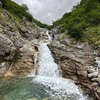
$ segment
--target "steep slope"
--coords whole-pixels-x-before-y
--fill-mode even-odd
[[[68,30],[66,32],[66,34],[70,35],[70,37],[75,38],[77,40],[88,41],[93,44],[98,44],[96,45],[100,44],[99,38],[100,36],[100,24],[99,26],[100,20],[100,0],[81,0],[81,2],[75,6],[73,8],[71,12],[67,13],[64,14],[62,18],[58,20],[53,23],[54,26],[60,26],[61,30],[62,33],[66,31],[64,30]]]
[[[32,69],[34,69],[34,59],[35,54],[38,50],[37,48],[40,37],[42,30],[38,25],[36,25],[38,21],[34,20],[34,19],[31,15],[24,10],[23,11],[23,15],[21,12],[22,7],[15,3],[10,0],[3,0],[3,7],[2,9],[2,4],[0,1],[0,76],[17,76],[19,75],[24,76],[30,73]],[[9,4],[9,2],[12,3],[8,6],[9,5],[4,6],[4,1]],[[31,22],[30,17],[31,16],[32,20]],[[13,9],[13,6],[14,7],[16,8]],[[42,22],[41,25],[43,25]],[[8,8],[11,7],[12,7],[12,8]],[[19,11],[18,9],[19,7]],[[15,12],[16,11],[18,12]]]
[[[0,0],[3,4],[2,7],[5,9],[14,16],[17,17],[18,20],[24,19],[22,18],[25,17],[25,19],[31,22],[33,22],[37,24],[39,26],[43,28],[47,28],[45,27],[49,28],[49,26],[45,24],[44,24],[37,20],[30,14],[28,10],[29,10],[29,9],[26,4],[19,5],[13,1],[11,0]]]

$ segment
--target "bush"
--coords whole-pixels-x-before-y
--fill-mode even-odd
[[[24,15],[28,21],[32,21],[33,18],[31,14],[25,11],[27,10],[22,6],[21,6],[14,2],[10,0],[1,0],[3,3],[3,7],[11,13],[17,17],[21,19],[22,19]]]
[[[61,32],[65,32],[63,31],[68,30],[67,34],[71,35],[69,36],[76,39],[80,39],[83,38],[84,34],[84,33],[87,29],[91,27],[95,27],[99,25],[100,23],[100,0],[81,0],[80,4],[77,5],[73,7],[72,11],[68,13],[65,13],[62,18],[58,20],[53,23],[54,25],[63,25],[63,27],[61,26]]]

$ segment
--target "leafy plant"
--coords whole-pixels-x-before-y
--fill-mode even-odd
[[[60,26],[61,28],[61,32],[65,32],[67,29],[67,33],[66,34],[70,35],[70,37],[77,39],[83,39],[84,37],[84,33],[86,33],[87,29],[90,29],[91,27],[95,27],[95,28],[99,26],[100,22],[100,0],[81,0],[81,2],[77,4],[77,5],[73,7],[72,11],[68,13],[65,13],[62,17],[62,18],[54,22],[53,21],[53,26]],[[95,33],[98,36],[99,38],[99,34]]]

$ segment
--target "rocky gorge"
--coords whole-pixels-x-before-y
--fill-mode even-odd
[[[9,14],[6,10],[0,9],[0,77],[9,77],[7,76],[14,77],[21,77],[29,75],[32,71],[35,74],[37,74],[38,67],[39,67],[38,63],[41,55],[38,52],[38,48],[41,42],[45,42],[48,41],[48,36],[44,33],[48,30],[47,29],[43,29],[39,27],[34,23],[29,22],[23,18],[21,22],[18,21]],[[59,33],[59,30],[55,30],[54,32],[53,30],[49,32],[51,36],[54,34],[54,38],[48,46],[49,47],[51,51],[55,61],[58,65],[59,68],[62,72],[62,76],[65,78],[71,79],[75,81],[76,84],[84,86],[87,90],[87,87],[90,91],[89,93],[93,95],[94,100],[100,100],[100,87],[99,89],[100,81],[100,63],[99,52],[99,47],[93,47],[86,42],[87,43],[78,42],[74,44],[71,43],[70,39],[66,38],[67,39],[60,40],[59,37],[61,37],[62,34]]]
[[[15,21],[15,20],[6,10],[0,9],[0,76],[9,76],[11,73],[11,76],[21,75],[21,74],[25,75],[25,71],[24,71],[26,68],[26,72],[29,73],[32,68],[34,68],[34,60],[33,55],[34,57],[35,52],[37,52],[37,48],[39,39],[38,38],[40,34],[38,32],[39,29],[38,28],[34,23],[29,23],[31,22],[25,21],[25,22],[22,20],[20,23]],[[12,72],[8,74],[8,70],[9,71],[12,70]],[[23,21],[24,23],[23,25]]]
[[[76,84],[80,84],[84,87],[88,89],[89,89],[92,94],[89,95],[91,95],[95,98],[93,99],[96,100],[97,97],[97,100],[100,100],[100,93],[99,89],[100,90],[99,86],[100,74],[99,63],[100,65],[99,54],[99,49],[98,47],[89,45],[89,43],[88,42],[82,43],[84,42],[76,42],[75,44],[71,44],[71,39],[70,41],[67,37],[66,39],[67,35],[66,37],[65,35],[63,40],[59,40],[59,38],[57,38],[62,36],[61,34],[60,36],[56,34],[55,35],[56,39],[55,39],[48,45],[50,49],[52,52],[53,57],[55,58],[55,62],[57,63],[59,67],[62,71],[62,73],[63,77],[68,78],[74,80]],[[58,40],[60,41],[57,41]]]

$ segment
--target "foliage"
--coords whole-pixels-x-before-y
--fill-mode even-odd
[[[24,17],[22,16],[25,16],[27,20],[32,21],[33,18],[31,14],[25,11],[27,10],[22,6],[21,6],[10,0],[1,0],[3,3],[3,7],[11,13],[17,17],[21,19]]]
[[[29,10],[26,4],[19,5],[13,1],[11,0],[1,0],[0,1],[2,1],[3,5],[3,8],[7,10],[7,11],[11,13],[15,16],[20,19],[23,19],[23,17],[27,18],[25,19],[31,22],[33,21],[34,22],[39,26],[43,28],[46,28],[51,29],[51,26],[49,26],[45,24],[43,24],[39,21],[38,21],[35,19],[33,17],[29,12],[26,11]]]
[[[72,11],[68,13],[65,13],[62,17],[62,18],[54,22],[53,23],[54,28],[56,26],[60,26],[61,28],[61,32],[65,32],[67,29],[67,34],[71,35],[69,36],[76,39],[81,39],[87,34],[84,34],[87,29],[90,29],[90,27],[97,27],[99,25],[100,21],[100,0],[81,0],[80,4],[77,4],[77,5],[73,7]],[[95,34],[97,34],[96,32]]]
[[[83,33],[85,34],[83,38],[86,42],[88,40],[91,44],[100,45],[100,25],[99,25],[95,27],[90,27]]]
[[[29,9],[26,4],[22,4],[22,6],[25,10],[29,10]]]

